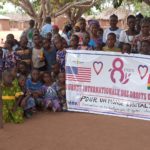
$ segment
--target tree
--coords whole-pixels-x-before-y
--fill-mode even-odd
[[[15,6],[20,7],[32,18],[35,19],[38,24],[38,28],[39,26],[40,28],[43,23],[46,16],[56,17],[63,14],[66,14],[70,22],[74,24],[77,20],[78,18],[82,16],[82,14],[95,4],[96,0],[2,0],[5,2],[10,2],[15,5]]]

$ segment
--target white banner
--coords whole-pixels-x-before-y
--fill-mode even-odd
[[[66,56],[66,94],[67,100],[68,110],[73,111],[87,112],[99,114],[103,114],[119,116],[135,118],[143,119],[148,120],[150,119],[150,57],[144,55],[124,54],[107,52],[87,51],[82,50],[78,51],[68,50]]]

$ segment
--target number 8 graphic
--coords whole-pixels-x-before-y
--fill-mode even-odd
[[[123,69],[124,65],[122,60],[120,58],[116,58],[113,62],[112,67],[113,65],[113,69],[110,76],[112,81],[112,82],[116,83],[116,79],[114,78],[114,74],[115,72],[119,72],[121,74],[120,81],[121,83],[124,79],[124,74]],[[121,65],[118,66],[115,64],[119,63]]]

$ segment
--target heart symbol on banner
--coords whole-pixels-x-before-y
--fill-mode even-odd
[[[94,71],[95,71],[98,76],[103,68],[103,63],[102,62],[98,62],[96,60],[93,64]]]
[[[144,79],[148,72],[148,67],[145,65],[139,65],[138,69],[138,73],[139,73],[141,79]]]

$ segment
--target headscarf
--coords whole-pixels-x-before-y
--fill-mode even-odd
[[[100,25],[98,21],[96,20],[88,20],[88,24],[90,28],[92,24],[93,26],[93,24],[97,26],[99,29],[100,27]]]

